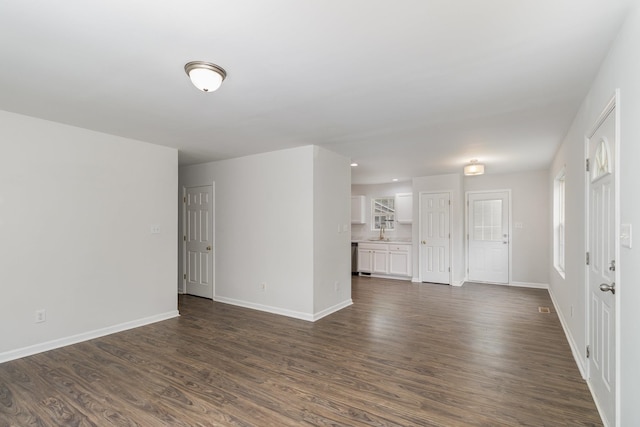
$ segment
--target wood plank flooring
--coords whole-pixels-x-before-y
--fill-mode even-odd
[[[354,305],[317,322],[311,323],[186,296],[179,297],[181,317],[6,363],[0,365],[0,426],[433,426],[602,426],[588,389],[578,372],[547,291],[467,283],[463,288],[379,279],[354,277],[353,284]],[[538,306],[552,307],[551,314],[538,313]]]

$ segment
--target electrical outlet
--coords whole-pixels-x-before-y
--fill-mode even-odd
[[[340,290],[340,286],[338,281],[335,281],[334,284],[334,288],[335,292],[338,292]]]
[[[41,323],[46,321],[46,310],[42,309],[40,309],[35,311],[35,323]]]
[[[573,317],[574,309],[573,305],[571,305],[570,308],[570,317]]]
[[[151,225],[150,230],[152,235],[153,234],[160,234],[161,230],[161,229],[160,225]]]
[[[264,292],[265,290],[266,292],[266,283],[260,283],[260,290]]]

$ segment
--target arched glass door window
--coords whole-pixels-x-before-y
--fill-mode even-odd
[[[592,160],[593,167],[592,174],[592,181],[594,181],[601,177],[606,175],[610,173],[610,152],[609,145],[607,140],[603,138],[600,141],[597,148],[594,153],[594,156]]]

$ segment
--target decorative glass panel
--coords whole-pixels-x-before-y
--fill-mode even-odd
[[[394,230],[395,216],[395,198],[393,197],[372,198],[372,230],[379,230],[383,227],[386,230]]]
[[[480,200],[474,201],[474,222],[473,239],[477,241],[498,241],[502,240],[502,199],[494,200]]]
[[[592,180],[595,180],[609,173],[610,173],[610,159],[608,141],[602,138],[594,154],[593,162]]]

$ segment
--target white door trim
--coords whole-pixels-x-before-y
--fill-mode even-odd
[[[418,246],[417,255],[418,253],[418,263],[417,263],[419,282],[423,283],[422,271],[423,247],[420,243],[423,229],[422,218],[422,211],[421,196],[424,195],[445,193],[449,195],[449,199],[451,203],[449,209],[449,233],[452,234],[451,231],[453,204],[453,190],[432,191],[422,191],[418,193],[418,239],[416,243]],[[452,245],[453,240],[451,237],[449,240],[449,285],[453,285],[453,272]]]
[[[508,213],[509,221],[508,228],[509,238],[508,261],[508,285],[512,285],[512,260],[513,238],[512,194],[511,189],[495,189],[491,190],[483,190],[465,191],[465,204],[464,208],[465,212],[465,227],[464,236],[465,257],[464,282],[469,281],[469,232],[470,234],[469,225],[469,196],[473,194],[486,194],[504,192],[508,193]]]
[[[615,211],[614,224],[614,250],[616,262],[615,281],[617,299],[620,300],[624,292],[620,277],[620,210],[620,117],[620,91],[618,87],[590,129],[585,135],[584,142],[584,152],[583,161],[590,158],[589,146],[590,140],[606,119],[615,108],[615,121],[616,137],[614,143],[614,207]],[[621,426],[620,387],[621,378],[620,367],[621,344],[620,327],[620,305],[616,303],[615,322],[615,383],[615,426]],[[590,299],[589,278],[589,267],[585,264],[584,268],[585,274],[584,292],[585,298],[585,336],[587,344],[591,346],[591,319],[589,303]],[[585,172],[584,177],[585,206],[584,204],[585,219],[584,232],[586,251],[592,251],[589,247],[589,231],[590,219],[589,215],[590,197],[590,174]],[[590,363],[585,357],[584,362],[587,383],[597,405],[597,401],[591,387]]]

